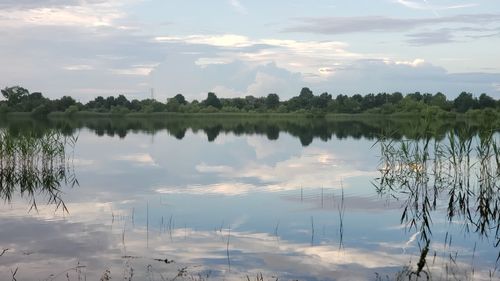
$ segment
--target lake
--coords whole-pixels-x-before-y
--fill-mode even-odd
[[[416,120],[362,120],[268,119],[188,118],[168,120],[146,119],[89,119],[80,120],[38,120],[26,119],[4,120],[0,122],[1,156],[0,194],[2,198],[0,228],[0,280],[178,280],[494,280],[498,280],[500,201],[499,152],[500,136],[488,122]]]

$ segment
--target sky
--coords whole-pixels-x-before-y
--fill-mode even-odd
[[[220,97],[259,96],[277,92],[283,100],[297,95],[302,87],[309,87],[317,94],[327,91],[332,94],[363,94],[383,92],[442,92],[452,99],[464,90],[478,96],[483,92],[500,99],[500,3],[496,0],[316,0],[276,0],[272,1],[248,0],[0,0],[0,87],[19,85],[53,98],[69,95],[81,101],[87,101],[96,97],[123,94],[129,98],[155,98],[162,102],[180,92],[189,99],[204,99],[210,90]]]

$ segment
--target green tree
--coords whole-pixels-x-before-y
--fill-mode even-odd
[[[29,95],[29,91],[26,89],[22,87],[18,86],[13,86],[15,87],[6,87],[5,89],[1,90],[2,95],[7,99],[7,105],[13,107],[19,104],[22,100],[26,99]]]
[[[218,109],[222,108],[222,105],[218,97],[217,97],[215,93],[211,92],[210,92],[207,94],[207,98],[203,101],[203,105],[207,107],[211,106]]]
[[[328,105],[328,103],[332,100],[332,96],[326,92],[325,92],[318,96],[313,97],[311,104],[313,107],[321,109],[325,109]]]
[[[53,102],[53,106],[56,111],[64,111],[71,106],[76,104],[76,102],[72,97],[68,96],[64,96],[59,99],[54,100]]]
[[[495,100],[491,97],[484,93],[482,93],[479,98],[478,103],[478,105],[480,109],[489,108],[494,108],[495,106]]]
[[[454,107],[457,112],[459,112],[463,113],[475,107],[475,103],[476,103],[471,93],[463,92],[454,100]]]
[[[403,97],[402,93],[398,92],[395,92],[391,95],[390,95],[388,99],[390,103],[395,104],[399,103],[403,98]]]
[[[181,104],[180,104],[178,100],[175,97],[173,98],[168,99],[166,106],[167,111],[172,112],[179,112]]]
[[[266,101],[265,101],[267,108],[274,109],[275,109],[279,106],[280,102],[279,97],[278,95],[274,93],[270,93],[266,98]]]
[[[446,96],[440,92],[439,92],[432,96],[432,97],[429,104],[433,106],[437,106],[442,109],[445,110],[449,110],[448,102]]]
[[[174,96],[173,99],[175,99],[179,105],[186,105],[187,103],[187,102],[185,98],[182,94],[178,94]]]

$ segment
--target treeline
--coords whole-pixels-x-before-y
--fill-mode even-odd
[[[496,100],[484,93],[477,97],[470,93],[462,92],[457,98],[450,100],[442,93],[433,94],[416,92],[404,95],[401,92],[346,96],[341,94],[335,97],[326,92],[316,96],[309,88],[302,88],[298,96],[293,97],[288,100],[281,101],[278,94],[272,93],[264,97],[247,96],[243,98],[218,98],[215,93],[209,92],[204,100],[193,100],[189,102],[182,94],[178,94],[163,103],[154,99],[134,100],[128,100],[124,95],[104,97],[100,96],[84,104],[79,102],[68,96],[52,100],[45,97],[39,92],[30,93],[27,89],[17,86],[1,90],[4,100],[0,101],[0,113],[19,112],[30,112],[35,115],[46,115],[52,112],[64,112],[70,115],[81,111],[122,115],[132,113],[176,112],[181,113],[215,113],[220,112],[233,113],[305,113],[317,115],[322,115],[328,113],[343,113],[354,114],[359,113],[392,114],[399,113],[430,114],[464,113],[471,111],[481,111],[494,115],[498,114],[500,107],[500,100]]]

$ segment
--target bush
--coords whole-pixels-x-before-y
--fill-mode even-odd
[[[114,115],[121,116],[126,114],[130,112],[131,111],[127,108],[123,106],[115,106],[111,107],[111,114]]]
[[[216,108],[210,105],[211,106],[208,106],[204,108],[199,111],[201,113],[215,113],[220,111]]]
[[[78,106],[74,105],[69,106],[65,111],[65,114],[69,116],[73,116],[75,113],[79,111],[79,110]]]
[[[228,106],[224,107],[220,110],[223,112],[231,112],[229,113],[241,112],[241,110],[236,107],[232,106]]]
[[[51,106],[48,104],[40,104],[40,105],[33,109],[32,111],[32,115],[37,116],[47,116],[52,110]]]
[[[9,112],[10,111],[9,107],[5,104],[1,104],[0,107],[0,114],[5,114]]]

